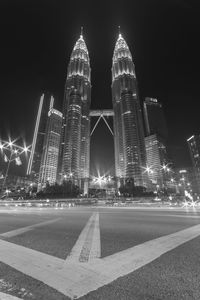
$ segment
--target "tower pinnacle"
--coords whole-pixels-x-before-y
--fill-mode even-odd
[[[84,39],[83,38],[83,26],[81,26],[81,31],[80,38]]]
[[[121,38],[121,28],[119,24],[118,29],[119,38]]]

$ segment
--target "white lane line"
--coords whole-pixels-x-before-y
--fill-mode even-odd
[[[79,279],[81,280],[72,286],[72,289],[77,297],[81,297],[101,287],[110,283],[118,278],[129,274],[151,262],[158,258],[162,255],[191,240],[199,236],[200,234],[200,224],[181,231],[158,238],[144,243],[128,249],[112,255],[102,259],[97,259],[91,263],[85,264],[85,272],[84,277]],[[92,269],[94,273],[91,274]]]
[[[6,232],[2,234],[0,234],[0,237],[4,237],[9,238],[19,235],[20,235],[28,231],[35,229],[35,228],[50,224],[55,222],[61,219],[62,218],[57,218],[53,220],[50,220],[39,223],[28,226],[14,230]]]
[[[84,265],[86,264],[71,264],[71,263],[64,265],[64,260],[30,249],[8,242],[4,240],[0,240],[0,261],[31,277],[42,282],[46,284],[67,296],[72,298],[77,294],[73,287],[78,285],[78,282],[85,279],[86,281],[86,277],[89,273],[89,278],[93,278],[95,271],[91,270],[85,270]]]
[[[94,212],[83,229],[69,255],[66,259],[66,263],[70,261],[73,262],[85,262],[91,260],[95,258],[99,258],[100,256],[101,250],[100,239],[99,218],[99,214],[98,212]]]
[[[149,263],[156,259],[162,255],[191,240],[199,236],[200,236],[200,224],[196,225],[180,231],[148,241],[144,243],[125,250],[119,252],[109,256],[97,261],[95,266],[95,270],[109,277],[112,281],[118,278],[136,270]]]
[[[191,240],[200,235],[200,224],[181,231],[149,241],[105,258],[99,260],[98,258],[87,263],[81,263],[70,261],[63,264],[64,260],[55,257],[8,242],[4,240],[0,240],[0,261],[1,261],[29,276],[30,276],[46,284],[67,296],[72,297],[70,298],[84,296],[90,292],[110,283],[120,277],[126,275],[151,262],[169,251],[174,249],[182,244]]]
[[[0,300],[19,300],[23,298],[20,298],[7,294],[0,292]]]
[[[100,258],[101,256],[101,247],[100,232],[99,217],[99,213],[97,213],[96,216],[94,226],[93,236],[92,243],[89,255],[89,261],[92,261],[93,259]]]

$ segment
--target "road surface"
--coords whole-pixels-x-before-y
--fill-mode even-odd
[[[118,208],[75,207],[66,209],[42,208],[32,208],[0,209],[0,300],[10,299],[14,296],[20,299],[37,300],[98,299],[107,300],[128,299],[133,300],[137,299],[158,300],[200,299],[200,209],[196,209],[136,208]]]

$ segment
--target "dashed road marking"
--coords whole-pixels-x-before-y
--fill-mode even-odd
[[[55,222],[59,220],[60,220],[60,218],[56,218],[58,219],[50,220],[46,221],[32,225],[21,228],[14,230],[6,232],[2,234],[0,234],[0,237],[10,238],[15,236],[20,235],[28,231],[34,230],[35,228],[50,224]]]

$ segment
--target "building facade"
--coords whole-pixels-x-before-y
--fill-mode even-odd
[[[62,113],[57,110],[53,108],[49,110],[44,141],[40,168],[38,186],[38,190],[40,190],[45,187],[47,183],[51,185],[55,184],[57,176],[57,172],[59,152],[60,140],[61,136],[62,120]]]
[[[131,53],[126,42],[120,33],[119,34],[117,41],[115,45],[112,64],[112,98],[114,114],[114,136],[115,158],[115,171],[118,182],[118,184],[128,179],[133,179],[136,186],[144,186],[145,182],[143,169],[146,164],[145,149],[144,134],[141,109],[138,95],[136,75]]]
[[[188,168],[188,167],[183,169],[177,168],[175,170],[175,178],[177,186],[178,193],[182,196],[184,196],[186,191],[190,193],[191,194],[193,194],[193,191],[195,191],[196,185],[194,173],[193,168]]]
[[[153,135],[151,134],[156,134],[158,135],[165,140],[167,139],[168,134],[166,122],[163,110],[162,104],[158,102],[158,100],[154,98],[146,97],[143,106],[144,115],[145,129],[146,136]]]
[[[200,193],[200,135],[194,135],[187,139],[187,141],[188,145],[191,159],[194,172],[195,178],[194,190],[196,193]]]
[[[90,76],[91,72],[90,67],[90,63],[88,51],[82,34],[81,34],[73,49],[68,67],[64,95],[63,114],[62,137],[60,151],[61,160],[58,174],[60,182],[61,180],[70,178],[74,184],[77,184],[86,194],[88,189],[89,175],[90,147],[90,116],[89,116],[91,97],[91,81]]]
[[[46,127],[47,126],[48,114],[49,110],[53,107],[54,102],[54,98],[48,94],[43,94],[40,99],[37,116],[34,132],[32,145],[27,171],[27,175],[32,175],[35,182],[37,183],[40,169],[41,162],[44,143]]]
[[[148,176],[148,187],[155,189],[155,185],[160,188],[168,188],[168,183],[172,184],[170,180],[171,179],[170,174],[167,170],[169,170],[169,160],[167,154],[167,142],[168,132],[165,118],[162,105],[158,100],[154,98],[146,97],[143,104],[143,108],[145,128],[145,141],[147,160],[147,170],[151,170],[147,172]]]
[[[167,170],[162,166],[167,166],[167,156],[166,149],[165,145],[162,140],[157,134],[153,134],[146,137],[145,138],[145,142],[147,161],[147,166],[146,170],[148,177],[149,181],[148,182],[148,187],[151,189],[155,190],[161,188],[165,186],[166,177],[168,176]]]

